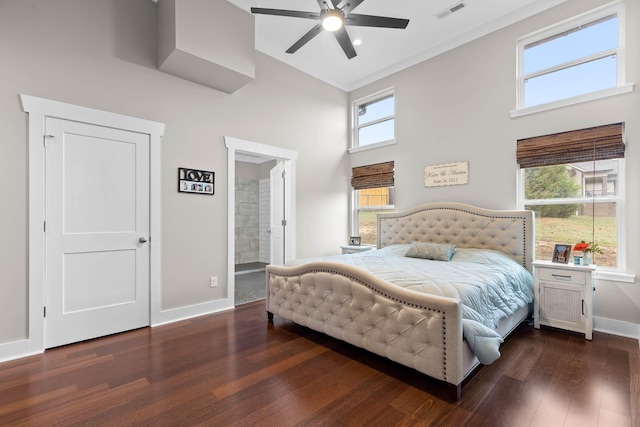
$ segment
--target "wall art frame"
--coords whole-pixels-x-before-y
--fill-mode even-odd
[[[179,167],[178,170],[178,192],[187,193],[209,195],[214,195],[215,183],[215,172],[188,168]]]

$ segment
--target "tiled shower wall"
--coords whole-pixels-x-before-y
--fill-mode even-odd
[[[258,262],[259,258],[259,186],[258,179],[236,178],[235,187],[236,195],[235,218],[235,263],[240,264]]]
[[[236,178],[235,188],[236,192],[235,221],[236,225],[235,232],[235,263],[240,264],[256,262],[270,263],[270,237],[268,233],[270,226],[270,179],[268,178],[258,180],[245,178]]]
[[[268,232],[270,228],[270,178],[259,179],[259,262],[270,263],[270,236]]]

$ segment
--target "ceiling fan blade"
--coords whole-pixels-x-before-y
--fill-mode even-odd
[[[317,35],[323,31],[322,24],[318,24],[315,26],[301,38],[289,48],[286,52],[291,54],[294,53],[308,42]]]
[[[348,59],[351,59],[357,55],[354,47],[345,28],[343,27],[333,33],[338,42],[342,48]]]
[[[273,15],[280,16],[293,17],[311,19],[320,19],[320,13],[288,10],[272,9],[262,8],[258,8],[252,7],[251,12],[255,14]]]
[[[340,10],[346,15],[347,15],[354,9],[361,4],[364,0],[344,0],[340,3],[346,3]]]
[[[407,27],[409,20],[405,19],[386,17],[368,15],[354,14],[352,13],[344,18],[344,25],[355,26],[380,27],[389,28],[394,28],[403,29]]]

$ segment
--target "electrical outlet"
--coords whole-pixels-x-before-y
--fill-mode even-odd
[[[217,276],[212,276],[210,279],[210,287],[213,288],[217,287]]]

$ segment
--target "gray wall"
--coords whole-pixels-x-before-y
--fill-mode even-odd
[[[559,6],[350,93],[350,99],[354,100],[391,86],[395,87],[397,145],[350,155],[351,166],[395,160],[396,176],[396,208],[403,209],[419,203],[447,200],[475,204],[489,208],[516,208],[516,139],[624,121],[627,135],[626,168],[627,196],[627,273],[639,274],[640,260],[634,245],[640,235],[640,225],[635,219],[640,207],[640,193],[637,188],[640,176],[640,95],[637,86],[632,93],[518,118],[511,119],[509,113],[516,106],[516,38],[604,4],[607,0],[570,0]],[[597,316],[640,324],[640,287],[636,277],[636,283],[599,282],[596,287],[594,312]],[[639,85],[640,78],[640,1],[626,1],[627,81]],[[455,161],[469,161],[469,185],[425,188],[423,184],[424,166]]]
[[[28,199],[27,114],[22,111],[19,99],[21,93],[166,123],[166,130],[162,142],[162,309],[177,308],[223,298],[226,286],[221,282],[217,288],[208,287],[208,278],[214,275],[223,280],[227,275],[227,153],[223,139],[225,135],[298,151],[297,170],[298,256],[336,253],[348,230],[348,168],[346,159],[348,102],[346,93],[256,52],[256,79],[232,95],[220,92],[158,71],[156,67],[156,4],[149,0],[55,0],[3,0],[0,4],[0,121],[2,132],[0,149],[0,201],[0,344],[23,339],[27,336],[28,267],[27,263]],[[187,167],[216,171],[216,191],[213,198],[176,193],[177,167]],[[311,230],[324,230],[318,235]]]

